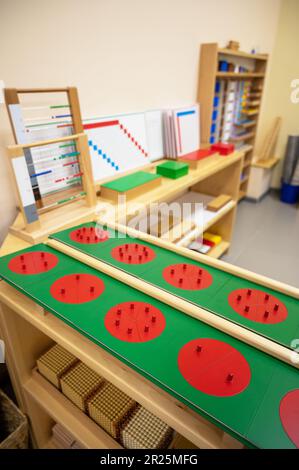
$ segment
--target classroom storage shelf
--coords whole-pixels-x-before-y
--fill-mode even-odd
[[[6,350],[7,360],[10,365],[10,374],[20,408],[29,416],[33,446],[40,448],[48,448],[52,446],[51,429],[56,422],[60,423],[75,437],[88,447],[103,448],[121,448],[120,444],[113,439],[34,370],[37,358],[54,343],[59,344],[104,378],[109,381],[169,425],[173,429],[200,448],[220,448],[243,447],[240,443],[178,401],[108,353],[62,321],[50,314],[42,315],[38,306],[34,301],[23,295],[3,281],[0,285],[0,298],[1,302],[0,317],[1,331],[9,331],[9,339]]]
[[[228,106],[237,106],[237,101],[230,105],[226,103],[226,91],[222,96],[218,89],[221,83],[225,83],[224,89],[230,90],[229,83],[241,90],[242,84],[247,84],[246,100],[240,105],[245,118],[235,124],[238,130],[229,140],[247,154],[244,163],[244,168],[247,168],[249,177],[251,162],[252,163],[261,103],[263,94],[264,82],[266,75],[268,59],[268,54],[254,54],[219,47],[217,43],[201,44],[198,96],[201,108],[201,139],[203,144],[209,144],[214,137],[216,132],[218,140],[225,140],[229,137],[225,134],[224,117],[218,122],[221,116],[225,116]],[[249,178],[241,184],[238,200],[242,199],[246,196]],[[220,61],[231,65],[239,68],[234,70],[221,70]],[[243,130],[243,135],[238,132]]]

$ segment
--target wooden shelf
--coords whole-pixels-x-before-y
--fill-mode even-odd
[[[229,139],[233,142],[238,142],[242,141],[249,140],[254,137],[255,133],[253,132],[245,134],[244,134],[237,137],[232,137]]]
[[[213,258],[219,258],[229,249],[230,245],[230,243],[226,241],[222,240],[219,244],[212,248],[207,254],[207,256],[209,256]]]
[[[246,161],[245,159],[243,166],[243,168],[247,168],[247,167],[251,166],[251,160]]]
[[[247,182],[249,178],[249,174],[248,176],[245,176],[240,182],[240,186]]]
[[[225,48],[218,48],[218,53],[237,57],[241,57],[256,60],[267,61],[268,59],[268,55],[266,54],[256,54],[248,53],[237,50],[233,50]]]
[[[253,150],[253,145],[248,144],[244,144],[243,146],[238,149],[238,150],[242,152],[247,153]]]
[[[246,192],[241,190],[240,189],[239,194],[238,201],[241,201],[244,197],[245,199],[246,193]]]
[[[24,385],[24,390],[52,417],[54,421],[60,423],[73,435],[75,439],[82,442],[88,448],[107,449],[122,449],[121,445],[111,437],[70,401],[34,369],[31,377]]]
[[[214,225],[218,222],[236,207],[236,201],[231,200],[220,210],[216,214],[215,212],[215,217],[214,217],[204,224],[203,228],[198,227],[192,230],[183,237],[180,241],[176,243],[177,246],[186,247],[194,240],[200,236],[203,232],[207,231],[210,227]]]
[[[239,124],[237,124],[237,127],[242,127],[247,129],[248,128],[254,127],[257,123],[256,121],[252,121],[254,122]]]
[[[219,78],[221,78],[226,79],[224,78],[232,79],[236,79],[259,78],[263,78],[265,77],[265,73],[251,72],[240,73],[234,72],[217,72],[216,75]]]

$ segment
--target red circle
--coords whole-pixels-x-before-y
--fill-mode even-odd
[[[80,304],[94,300],[100,296],[103,292],[105,287],[103,281],[94,275],[77,273],[64,276],[56,280],[52,285],[50,291],[52,296],[57,300],[61,302],[73,304]]]
[[[290,438],[297,448],[299,448],[299,389],[297,389],[287,393],[282,399],[280,403],[280,408],[279,412],[281,421],[284,429],[289,438]]]
[[[132,243],[128,244],[124,244],[120,246],[114,247],[111,252],[112,257],[117,261],[129,264],[143,264],[147,263],[151,261],[156,257],[155,252],[151,248],[141,244],[137,243]]]
[[[162,312],[150,304],[142,302],[137,302],[132,301],[118,304],[111,308],[107,313],[105,317],[105,326],[111,335],[122,341],[133,342],[144,342],[152,340],[159,336],[163,331],[166,325],[166,321]]]
[[[235,312],[252,321],[267,324],[276,324],[285,321],[288,315],[287,309],[283,302],[266,292],[254,289],[238,289],[231,292],[228,297],[229,304]]]
[[[178,366],[181,373],[187,382],[195,388],[206,394],[222,397],[232,396],[240,393],[246,389],[250,382],[251,376],[250,366],[242,354],[237,350],[225,342],[207,338],[201,338],[190,341],[181,348],[178,357]]]
[[[212,276],[209,272],[202,268],[194,265],[182,263],[168,266],[163,271],[163,276],[166,282],[167,282],[175,287],[188,290],[199,290],[207,288],[212,284],[213,280]]]
[[[52,269],[57,265],[58,261],[58,257],[51,253],[40,251],[34,252],[27,252],[17,256],[11,259],[8,265],[9,269],[14,272],[18,274],[22,274],[26,275],[37,274],[47,272]]]
[[[72,240],[78,243],[85,244],[95,244],[107,241],[109,238],[109,234],[108,232],[97,227],[90,226],[92,227],[81,227],[73,231],[69,234],[71,240]]]

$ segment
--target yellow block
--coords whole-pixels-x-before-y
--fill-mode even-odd
[[[203,235],[203,238],[215,243],[216,245],[220,243],[222,241],[222,237],[219,235],[214,234],[207,232],[206,231]]]

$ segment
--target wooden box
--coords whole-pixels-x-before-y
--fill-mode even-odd
[[[119,196],[126,196],[127,200],[137,197],[147,191],[157,188],[161,184],[162,178],[155,174],[140,171],[114,180],[110,182],[106,183],[101,186],[101,197],[112,200],[113,202],[117,202]]]
[[[61,346],[57,344],[43,354],[37,361],[38,372],[42,375],[56,387],[59,389],[61,388],[61,377],[74,366],[78,363],[78,359],[68,351]]]
[[[106,383],[88,402],[88,413],[91,418],[111,435],[114,439],[119,439],[121,427],[124,422],[135,408],[137,404],[133,399],[128,396],[122,391],[110,383]]]
[[[87,402],[99,389],[105,383],[104,379],[91,369],[83,363],[80,362],[61,378],[61,388],[64,395],[68,398],[79,408],[83,411],[87,413]]]
[[[172,439],[173,431],[167,424],[144,408],[139,406],[134,412],[121,431],[121,440],[123,445],[128,449],[160,449],[167,448]]]

